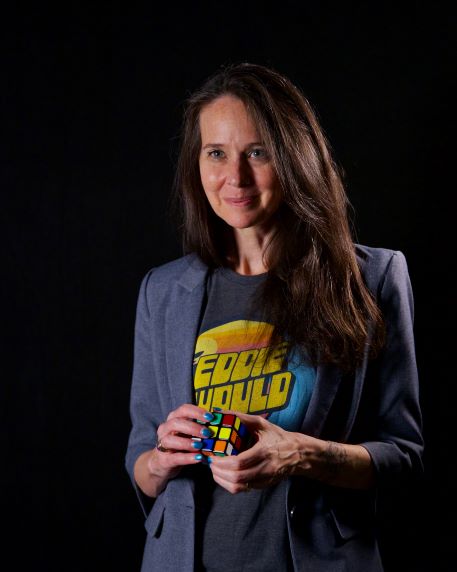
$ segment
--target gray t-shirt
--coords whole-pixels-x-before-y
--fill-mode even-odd
[[[303,421],[314,386],[315,372],[285,340],[272,349],[266,361],[265,356],[273,326],[263,321],[262,313],[255,303],[266,275],[244,276],[225,268],[214,270],[208,281],[207,301],[195,347],[194,366],[194,385],[195,403],[207,409],[218,407],[265,416],[270,421],[290,431],[298,431]],[[196,485],[196,569],[211,572],[237,571],[290,572],[292,567],[287,529],[285,498],[276,486],[233,495],[215,483],[207,466],[203,464],[195,467]]]

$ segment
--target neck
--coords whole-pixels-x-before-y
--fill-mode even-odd
[[[264,273],[268,271],[264,258],[265,250],[273,233],[273,229],[266,230],[253,227],[244,229],[233,229],[233,251],[228,257],[230,267],[238,273],[244,275],[255,275]]]

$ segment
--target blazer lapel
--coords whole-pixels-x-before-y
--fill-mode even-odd
[[[196,335],[198,335],[198,330],[205,293],[206,281],[208,270],[207,266],[196,256],[190,256],[189,261],[189,267],[171,288],[170,299],[166,314],[165,336],[166,344],[166,360],[168,375],[168,381],[173,401],[173,407],[175,408],[184,403],[193,403],[192,370]]]

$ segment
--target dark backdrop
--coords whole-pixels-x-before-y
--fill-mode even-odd
[[[416,335],[426,442],[425,478],[383,499],[380,509],[380,528],[387,571],[451,570],[452,558],[450,495],[446,419],[453,416],[450,399],[452,310],[450,270],[451,210],[451,155],[452,19],[436,4],[420,8],[416,4],[353,2],[335,8],[326,3],[311,7],[305,2],[283,1],[279,4],[194,2],[185,8],[176,3],[143,7],[135,5],[63,3],[61,9],[40,4],[3,15],[0,28],[4,51],[2,102],[2,227],[3,374],[1,383],[2,519],[7,534],[0,558],[14,560],[7,570],[139,570],[145,533],[141,513],[123,465],[130,422],[128,414],[135,304],[141,278],[150,267],[180,255],[180,244],[167,213],[182,102],[190,91],[221,64],[245,60],[274,66],[301,87],[312,101],[345,174],[358,242],[402,250],[407,257],[416,300]]]

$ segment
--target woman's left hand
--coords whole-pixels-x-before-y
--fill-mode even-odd
[[[287,431],[260,416],[244,414],[234,411],[230,411],[237,415],[257,441],[252,447],[236,456],[218,457],[210,457],[210,465],[214,479],[218,484],[233,494],[246,491],[250,488],[265,488],[277,483],[292,473],[297,465],[302,462],[300,451],[303,447],[303,439],[308,436]],[[313,441],[319,441],[311,437],[307,438]]]

